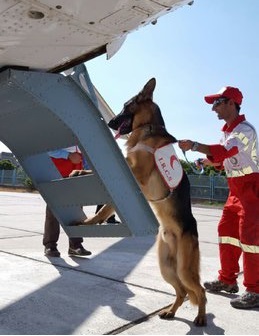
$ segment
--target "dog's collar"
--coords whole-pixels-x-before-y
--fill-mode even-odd
[[[167,133],[165,126],[161,125],[153,124],[147,124],[140,126],[131,131],[134,132],[138,130],[143,130],[144,132],[144,134],[142,140],[147,138],[147,137],[159,135],[163,135]]]
[[[165,127],[162,125],[150,124],[148,124],[143,126],[144,134],[143,139],[146,139],[152,136],[163,135],[167,133]]]
[[[146,124],[148,125],[144,125],[144,127],[143,127],[146,132],[146,135],[156,135],[157,133],[157,131],[165,131],[165,126],[161,125],[153,124]]]

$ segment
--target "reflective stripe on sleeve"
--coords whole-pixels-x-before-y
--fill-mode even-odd
[[[247,136],[243,133],[235,133],[235,135],[246,147],[249,143],[249,140]]]

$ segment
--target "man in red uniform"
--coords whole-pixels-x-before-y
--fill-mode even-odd
[[[205,96],[205,100],[208,104],[212,104],[212,110],[216,112],[220,120],[224,120],[226,123],[223,128],[223,137],[220,144],[208,145],[189,140],[183,140],[179,141],[179,147],[185,151],[191,150],[200,152],[207,155],[207,159],[202,160],[204,164],[212,164],[220,169],[224,168],[226,172],[229,189],[229,195],[223,210],[222,216],[218,226],[220,260],[221,266],[217,280],[204,283],[205,288],[213,292],[225,291],[229,293],[235,293],[239,291],[237,283],[237,279],[239,271],[239,259],[243,252],[243,260],[244,286],[247,288],[244,294],[230,301],[231,305],[235,308],[248,309],[259,307],[259,178],[258,141],[256,131],[252,125],[246,121],[245,116],[239,114],[241,104],[243,97],[239,89],[229,86],[223,88],[216,94]]]
[[[60,173],[64,178],[68,177],[70,173],[74,170],[83,170],[83,160],[82,155],[77,146],[73,146],[68,148],[49,152],[49,154],[53,162]],[[43,239],[43,244],[45,247],[45,255],[49,257],[59,257],[60,253],[57,248],[57,244],[60,232],[60,226],[58,221],[48,206],[47,205],[46,210],[45,225]],[[75,256],[86,256],[91,255],[91,252],[86,250],[82,245],[83,239],[80,237],[69,238],[69,245],[68,254]]]

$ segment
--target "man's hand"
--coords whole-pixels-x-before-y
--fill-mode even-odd
[[[195,151],[211,156],[211,154],[209,146],[210,145],[202,144],[199,142],[194,141],[190,140],[179,140],[178,143],[179,147],[184,151],[186,151],[190,150]]]
[[[204,166],[212,166],[213,164],[209,159],[205,158],[201,159],[200,158],[200,163]]]
[[[183,151],[187,151],[192,149],[194,142],[190,140],[180,140],[178,141],[178,145]]]

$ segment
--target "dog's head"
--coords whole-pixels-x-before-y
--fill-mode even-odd
[[[156,84],[155,78],[151,78],[146,84],[140,92],[135,96],[125,103],[123,109],[119,114],[109,121],[108,126],[114,130],[118,131],[119,135],[123,135],[131,133],[134,130],[142,126],[149,125],[156,126],[158,131],[160,128],[160,135],[166,136],[172,142],[178,141],[165,130],[165,124],[158,105],[153,102],[153,94]]]
[[[160,112],[159,108],[153,101],[153,92],[155,88],[156,84],[155,78],[151,78],[144,87],[139,93],[124,104],[123,110],[108,123],[109,127],[115,130],[119,130],[120,135],[128,134],[132,132],[136,128],[143,124],[154,123],[158,123],[164,126],[164,122]],[[141,113],[141,118],[139,117]]]

